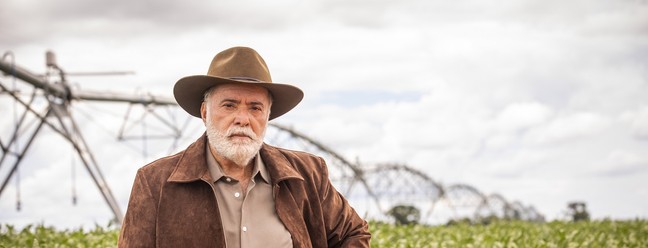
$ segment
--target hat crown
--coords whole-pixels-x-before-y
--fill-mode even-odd
[[[218,53],[213,59],[206,75],[226,78],[249,79],[254,79],[260,81],[272,83],[272,81],[268,67],[263,59],[254,49],[246,47],[233,47]]]

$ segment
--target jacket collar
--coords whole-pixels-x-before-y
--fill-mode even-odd
[[[206,152],[207,138],[205,132],[203,135],[190,145],[181,155],[177,163],[173,172],[167,180],[169,182],[185,183],[200,180],[212,182],[213,180],[208,169],[206,158]],[[264,143],[261,148],[260,153],[262,159],[266,166],[273,184],[276,184],[281,181],[293,178],[296,179],[304,180],[302,176],[292,167],[290,163],[278,148],[268,145]]]
[[[284,180],[291,179],[298,179],[303,181],[303,178],[288,160],[284,154],[276,147],[264,143],[260,150],[260,155],[262,159],[265,164],[270,176],[273,186]]]
[[[199,138],[186,149],[182,153],[177,163],[173,172],[167,180],[169,182],[191,182],[203,179],[209,182],[213,181],[209,172],[206,159],[205,152],[207,141],[206,135],[204,132],[203,135]]]

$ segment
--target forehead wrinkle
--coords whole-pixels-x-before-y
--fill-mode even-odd
[[[264,101],[256,100],[252,100],[248,102],[248,104],[253,105],[259,105],[264,106],[266,105],[262,102]]]
[[[265,105],[262,100],[253,100],[255,99],[247,101],[244,103],[251,105],[258,105],[265,106]],[[240,100],[230,98],[226,98],[222,100],[221,99],[220,103],[229,102],[230,102],[234,103],[239,104],[243,102]]]
[[[226,98],[220,101],[221,103],[225,102],[229,102],[238,103],[236,104],[241,103],[241,100],[234,99],[230,98]]]

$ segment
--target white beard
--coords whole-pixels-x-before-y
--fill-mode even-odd
[[[209,118],[207,118],[206,125],[206,131],[209,143],[215,150],[219,154],[233,162],[239,166],[244,167],[248,165],[250,161],[254,158],[262,146],[265,129],[260,137],[257,137],[250,127],[245,128],[238,126],[234,126],[225,132],[220,132],[218,129],[211,125]],[[242,141],[232,141],[229,137],[234,134],[244,134],[251,138],[250,140]]]

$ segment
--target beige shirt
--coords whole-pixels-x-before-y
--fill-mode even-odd
[[[292,247],[292,240],[290,234],[276,214],[270,177],[259,154],[256,155],[251,181],[249,182],[246,195],[242,193],[239,181],[224,174],[220,166],[211,153],[207,145],[207,163],[216,188],[216,197],[222,221],[227,247],[233,248],[272,247]]]

